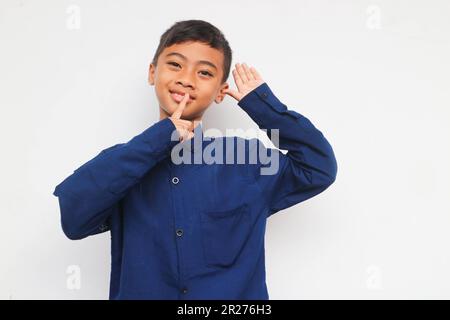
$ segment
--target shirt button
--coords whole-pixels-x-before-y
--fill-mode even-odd
[[[176,229],[176,233],[178,237],[181,237],[183,234],[183,230],[182,229],[178,229],[177,231]]]
[[[177,177],[173,177],[172,180],[173,185],[174,184],[178,184],[179,180],[179,178]]]
[[[266,99],[268,95],[266,94],[268,93],[264,92],[263,91],[262,96],[265,100]]]
[[[188,290],[187,288],[183,288],[182,291],[183,294],[186,294]]]

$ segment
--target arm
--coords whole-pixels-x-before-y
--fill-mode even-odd
[[[285,155],[276,149],[266,149],[261,141],[257,140],[256,144],[248,143],[258,147],[249,151],[260,155],[258,148],[263,148],[262,154],[267,154],[269,159],[278,158],[278,171],[267,170],[265,175],[263,167],[269,168],[258,161],[257,169],[251,171],[261,191],[262,199],[265,199],[269,216],[276,212],[306,200],[324,191],[335,181],[337,173],[337,162],[332,147],[320,131],[305,117],[294,111],[290,110],[282,103],[277,98],[270,89],[268,85],[264,82],[243,97],[237,104],[257,123],[260,129],[267,129],[267,133],[270,139],[272,134],[271,129],[279,129],[279,143],[276,147],[288,151]]]
[[[78,168],[68,177],[56,186],[53,194],[59,198],[62,228],[66,236],[73,240],[80,239],[109,230],[109,217],[120,209],[120,201],[131,187],[140,181],[145,174],[160,161],[169,155],[172,147],[178,143],[179,134],[170,118],[166,118],[157,122],[126,143],[117,144],[102,151],[95,157]],[[175,132],[175,137],[173,142],[170,136]]]

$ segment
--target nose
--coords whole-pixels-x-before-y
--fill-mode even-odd
[[[189,82],[184,80],[178,80],[176,83],[184,87],[191,87],[189,88],[193,89],[193,85]]]
[[[182,72],[179,77],[179,79],[175,82],[180,85],[181,85],[186,88],[187,87],[191,87],[189,88],[194,89],[193,81],[192,81],[190,76],[189,71],[185,71],[187,72]]]

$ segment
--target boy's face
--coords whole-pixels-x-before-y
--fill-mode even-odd
[[[224,57],[222,52],[207,45],[196,41],[184,42],[186,43],[176,44],[165,48],[158,57],[157,66],[150,64],[148,81],[150,85],[154,85],[160,108],[160,114],[166,116],[171,116],[177,107],[182,97],[174,93],[189,93],[190,98],[182,114],[181,118],[188,120],[200,120],[205,111],[213,101],[220,103],[226,95],[222,90],[230,88],[227,83],[221,83],[223,72],[223,61]]]

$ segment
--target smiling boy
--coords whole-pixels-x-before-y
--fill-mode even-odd
[[[337,163],[331,146],[321,132],[304,116],[287,108],[273,93],[267,84],[253,67],[238,63],[232,73],[237,90],[231,90],[227,82],[231,66],[232,52],[223,34],[210,23],[200,20],[187,20],[176,23],[164,33],[149,69],[148,83],[154,87],[159,104],[160,119],[126,143],[120,143],[106,149],[77,169],[56,187],[54,193],[59,199],[62,229],[67,237],[74,240],[109,231],[111,235],[111,266],[109,299],[268,299],[265,272],[264,236],[267,218],[279,211],[311,198],[327,189],[336,179]],[[212,103],[221,103],[226,95],[236,99],[240,107],[272,138],[279,136],[274,146],[288,152],[284,154],[277,149],[266,148],[258,138],[246,139],[234,136],[209,139],[203,136],[202,121],[203,114]],[[180,145],[184,156],[193,157],[208,154],[220,160],[212,163],[176,162],[174,149]],[[270,155],[278,160],[277,170],[269,174],[262,173],[267,163],[259,160],[255,162],[249,161],[257,153]],[[245,152],[243,162],[236,152],[242,145]]]

